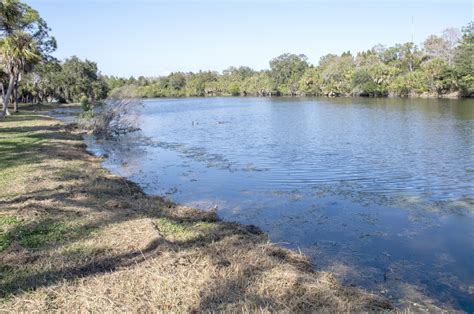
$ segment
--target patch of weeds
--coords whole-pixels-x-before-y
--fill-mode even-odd
[[[65,223],[51,220],[44,220],[39,223],[32,228],[24,227],[20,228],[15,236],[19,239],[20,244],[25,247],[32,248],[37,248],[53,242],[58,242],[64,239],[68,233],[72,233],[73,229],[69,228]]]
[[[161,234],[165,236],[170,236],[182,238],[187,238],[194,235],[193,231],[189,223],[180,223],[164,217],[156,219],[157,226]]]
[[[13,241],[17,241],[22,246],[26,248],[39,248],[50,244],[61,243],[69,239],[80,237],[84,237],[90,235],[96,228],[87,225],[83,226],[72,226],[61,221],[57,221],[50,219],[44,220],[36,224],[26,225],[20,220],[14,216],[0,215],[0,252],[8,248]]]
[[[50,219],[46,219],[33,226],[22,226],[16,231],[15,237],[22,246],[29,248],[37,248],[52,244],[61,243],[76,238],[82,238],[90,235],[97,228],[89,225],[71,225],[70,223],[66,223],[62,221],[57,221]]]
[[[17,217],[13,216],[4,215],[0,215],[0,252],[8,248],[13,241],[14,237],[12,235],[10,231],[11,228],[20,224],[21,222]]]
[[[15,216],[1,215],[0,218],[0,226],[2,227],[5,225],[12,225],[19,224],[20,222],[20,220],[16,217]]]
[[[211,231],[217,227],[214,223],[200,221],[198,222],[178,222],[168,218],[163,217],[156,219],[156,225],[160,232],[163,236],[179,240],[191,240],[206,236]]]

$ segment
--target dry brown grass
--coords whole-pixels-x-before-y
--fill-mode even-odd
[[[88,154],[80,137],[57,121],[38,113],[29,112],[0,123],[0,216],[4,247],[0,254],[0,311],[48,311],[52,310],[121,311],[285,311],[360,311],[385,310],[391,307],[385,300],[353,287],[341,287],[330,273],[316,271],[304,256],[268,243],[266,237],[253,227],[219,221],[213,212],[204,212],[170,203],[160,198],[144,195],[137,186],[102,169],[99,159]]]

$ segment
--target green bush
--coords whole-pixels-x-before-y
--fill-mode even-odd
[[[91,104],[89,100],[86,96],[82,96],[80,100],[80,104],[83,111],[86,112],[91,110]]]

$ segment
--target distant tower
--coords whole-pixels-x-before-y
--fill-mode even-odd
[[[414,18],[412,15],[411,24],[411,42],[414,43]]]

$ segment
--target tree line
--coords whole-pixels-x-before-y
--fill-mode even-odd
[[[52,56],[57,47],[56,39],[50,35],[50,29],[45,21],[41,17],[38,12],[28,5],[17,0],[0,0],[0,94],[1,116],[10,115],[9,106],[12,105],[14,111],[18,111],[18,102],[46,102],[50,101],[71,102],[77,102],[82,96],[94,100],[102,99],[107,96],[108,88],[105,80],[100,74],[96,63],[88,60],[81,60],[75,56],[61,62]]]
[[[259,96],[277,96],[281,95],[294,96],[372,96],[376,97],[393,96],[467,97],[474,96],[474,22],[461,29],[447,28],[440,36],[434,35],[429,36],[420,47],[411,42],[387,47],[378,44],[371,49],[355,54],[348,51],[340,55],[330,54],[321,57],[317,65],[311,64],[305,55],[286,53],[269,61],[269,69],[257,71],[245,66],[228,68],[221,73],[215,71],[185,72],[175,72],[159,78],[131,77],[127,79],[110,76],[105,77],[111,95],[124,95],[138,97],[168,97],[225,95],[242,96],[250,95]]]

